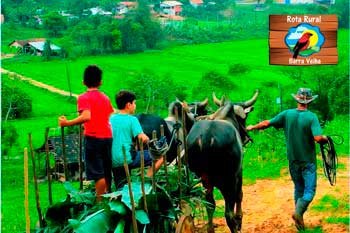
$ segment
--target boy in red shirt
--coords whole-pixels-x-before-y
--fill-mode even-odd
[[[96,181],[95,182],[97,201],[101,201],[101,195],[107,192],[110,192],[111,180],[111,156],[112,134],[111,127],[109,123],[109,117],[114,111],[109,98],[103,93],[98,90],[102,79],[102,70],[94,65],[90,65],[85,69],[83,83],[87,87],[87,91],[78,97],[77,104],[79,116],[71,120],[67,120],[66,116],[59,116],[59,126],[70,126],[80,124],[84,124],[85,148],[85,166],[87,179]]]

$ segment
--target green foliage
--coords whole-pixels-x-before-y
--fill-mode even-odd
[[[229,66],[228,74],[230,75],[234,75],[243,74],[249,72],[250,69],[248,65],[243,64],[239,64],[239,63],[237,64],[233,64]]]
[[[328,217],[327,219],[326,217],[326,221],[327,223],[336,224],[343,224],[349,226],[349,218],[347,217]]]
[[[19,136],[15,127],[11,124],[2,123],[1,126],[1,155],[4,156],[8,156],[10,153],[11,149],[18,145],[18,136]]]
[[[145,112],[152,113],[159,113],[167,109],[168,105],[177,98],[185,99],[186,95],[186,87],[180,83],[174,81],[169,74],[160,77],[152,71],[148,70],[144,70],[143,72],[138,74],[134,79],[129,80],[127,85],[129,89],[134,91],[136,95],[141,109],[145,109]]]
[[[161,28],[159,22],[153,21],[150,14],[149,9],[147,2],[143,0],[144,1],[138,1],[138,6],[136,10],[128,14],[122,21],[119,26],[122,36],[122,50],[125,52],[141,52],[148,48],[148,49],[152,49],[156,48],[157,44],[163,39],[163,33]]]
[[[337,210],[342,207],[344,208],[344,204],[346,205],[346,203],[341,203],[337,198],[331,195],[324,195],[317,204],[312,206],[311,209],[322,212],[322,211]]]
[[[6,82],[3,82],[2,85],[1,95],[2,103],[2,109],[1,107],[2,113],[2,120],[7,121],[5,120],[13,119],[26,118],[30,116],[32,112],[32,100],[26,93],[21,90],[16,86],[14,86]]]
[[[44,16],[44,26],[48,31],[48,35],[51,37],[60,37],[63,33],[63,31],[67,29],[67,24],[66,19],[62,16],[55,12],[50,12],[50,13]]]
[[[52,51],[51,50],[51,44],[50,40],[46,40],[44,46],[43,55],[43,59],[46,61],[50,60]]]
[[[214,92],[215,92],[219,94],[224,94],[228,95],[228,94],[233,91],[238,87],[228,78],[230,77],[225,76],[218,72],[213,70],[214,71],[209,71],[205,73],[199,81],[198,86],[194,87],[192,91],[194,96],[201,99],[201,98],[206,97],[211,94],[208,94]]]

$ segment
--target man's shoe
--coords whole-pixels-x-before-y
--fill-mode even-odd
[[[298,215],[299,214],[294,213],[292,216],[293,219],[295,223],[296,228],[300,231],[305,229],[303,217]]]

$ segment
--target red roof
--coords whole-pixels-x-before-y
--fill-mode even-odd
[[[191,0],[189,1],[193,4],[197,4],[198,5],[203,4],[203,0]]]

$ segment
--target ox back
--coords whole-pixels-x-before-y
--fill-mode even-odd
[[[134,116],[136,116],[140,123],[144,133],[151,139],[152,139],[152,133],[155,129],[158,140],[161,136],[160,128],[162,124],[164,127],[164,136],[166,137],[168,145],[169,145],[172,136],[170,131],[165,120],[158,116],[150,114],[138,114]],[[177,156],[176,151],[177,151],[175,142],[174,144],[173,142],[168,152],[167,153],[167,161],[169,162],[173,161],[176,157]]]
[[[189,168],[200,177],[204,174],[207,175],[212,184],[220,189],[224,188],[228,181],[232,180],[232,178],[240,175],[242,168],[242,145],[237,130],[228,122],[219,120],[215,121],[210,121],[204,120],[195,123],[188,136],[187,141],[189,158],[188,158]]]

